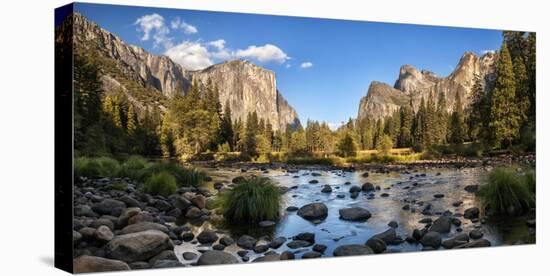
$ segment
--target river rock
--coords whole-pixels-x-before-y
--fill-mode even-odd
[[[314,251],[311,251],[307,252],[302,255],[302,259],[306,259],[319,258],[323,255],[322,254],[318,252]]]
[[[371,213],[367,210],[363,208],[359,207],[352,207],[350,208],[339,209],[340,218],[343,220],[354,221],[364,221],[368,220],[371,216]]]
[[[301,240],[294,240],[288,243],[287,242],[287,247],[294,249],[308,247],[312,245],[312,243],[307,241]]]
[[[218,240],[218,236],[214,231],[208,230],[204,230],[197,236],[197,240],[202,244],[209,244],[213,243]]]
[[[207,251],[202,254],[199,258],[197,262],[198,265],[207,265],[228,264],[233,264],[238,263],[238,261],[236,257],[229,253],[222,251],[217,251],[213,250],[211,251]]]
[[[479,185],[468,185],[464,187],[464,190],[470,193],[476,193],[478,191],[479,187]]]
[[[158,230],[149,230],[141,232],[133,233],[116,236],[106,245],[106,255],[111,258],[121,260],[127,262],[144,261],[173,246],[168,235]]]
[[[370,238],[366,243],[367,246],[371,248],[374,253],[378,254],[384,252],[386,249],[386,244],[383,240],[376,238]]]
[[[280,260],[291,260],[295,259],[295,254],[293,252],[287,251],[283,251],[285,252],[282,252],[280,256]]]
[[[274,221],[266,220],[267,221],[262,221],[258,223],[259,227],[265,228],[274,226],[276,223]]]
[[[291,212],[297,211],[299,208],[295,206],[288,206],[286,209],[286,211]]]
[[[319,182],[320,181],[313,179],[315,180],[311,180],[310,179],[309,184],[318,184]]]
[[[78,244],[81,240],[82,238],[82,234],[81,234],[77,231],[73,230],[73,243],[74,245]]]
[[[327,247],[326,245],[320,244],[315,244],[312,248],[312,250],[320,253],[324,254],[325,250],[326,252]]]
[[[312,243],[316,242],[315,241],[315,234],[310,232],[303,232],[293,237],[293,240],[299,240],[306,241]]]
[[[254,247],[257,241],[256,239],[252,237],[247,235],[242,235],[237,241],[237,245],[242,248],[245,249],[252,250]]]
[[[127,226],[122,229],[122,233],[125,234],[140,232],[150,230],[157,230],[166,233],[170,232],[169,231],[167,227],[163,225],[157,223],[149,222],[141,222],[133,224]]]
[[[216,244],[212,246],[212,249],[215,250],[223,251],[224,250],[226,246],[222,244]]]
[[[484,234],[483,233],[482,231],[478,229],[476,229],[472,230],[469,234],[470,238],[474,239],[475,240],[482,238]]]
[[[372,183],[368,182],[367,182],[362,185],[361,190],[365,192],[371,192],[375,191],[375,187]]]
[[[334,256],[350,256],[365,255],[374,254],[373,250],[369,247],[365,245],[357,244],[351,244],[347,245],[341,245],[336,248],[333,253]]]
[[[94,212],[90,206],[86,205],[79,205],[74,207],[74,215],[77,216],[94,217],[98,217],[98,214]]]
[[[371,237],[371,239],[374,238],[379,239],[383,241],[387,244],[397,244],[397,237],[396,230],[393,228],[391,228],[381,233],[375,235]]]
[[[453,237],[442,242],[442,246],[447,249],[450,249],[469,242],[469,235],[465,233],[460,233]]]
[[[446,233],[449,233],[451,228],[451,217],[445,216],[441,216],[433,222],[433,223],[429,229],[431,231],[432,231],[438,232],[442,234]]]
[[[101,225],[101,226],[97,228],[94,234],[96,240],[102,243],[106,243],[110,241],[114,238],[114,234],[112,232],[107,226],[103,225]]]
[[[193,260],[197,258],[197,254],[192,252],[184,252],[182,255],[183,259],[189,261]]]
[[[398,228],[398,223],[395,221],[390,221],[388,224],[389,227],[394,228]]]
[[[485,239],[477,239],[479,240],[472,241],[468,243],[454,247],[455,249],[466,248],[474,248],[485,247],[489,247],[491,246],[491,242]]]
[[[473,207],[466,209],[464,212],[464,218],[469,219],[477,219],[479,216],[479,208],[475,207]]]
[[[350,193],[359,193],[361,191],[361,187],[357,186],[358,185],[354,185],[350,187],[349,192]]]
[[[236,184],[241,183],[247,180],[246,179],[244,176],[238,176],[232,179],[232,183]]]
[[[438,248],[441,244],[441,236],[439,232],[432,231],[430,231],[425,234],[425,236],[424,234],[420,241],[421,244],[426,247]]]
[[[104,200],[98,203],[96,203],[92,206],[92,210],[97,213],[103,215],[109,215],[116,216],[118,217],[126,207],[125,203],[118,200],[112,199],[104,199]]]
[[[137,214],[133,216],[128,219],[128,224],[133,224],[141,222],[153,222],[154,220],[153,216],[147,211],[142,211]]]
[[[73,272],[76,273],[104,272],[126,270],[130,270],[130,267],[125,263],[121,261],[92,256],[81,256],[73,260]]]
[[[196,195],[192,197],[190,201],[198,208],[200,209],[204,209],[206,206],[206,198],[202,195]]]
[[[141,212],[141,209],[137,207],[131,207],[125,209],[118,218],[117,223],[117,227],[122,228],[128,225],[128,223],[129,219],[135,215],[136,215]]]
[[[267,254],[263,256],[257,258],[252,261],[253,262],[267,262],[276,261],[280,260],[281,255],[277,253],[273,254]]]
[[[297,213],[299,216],[307,220],[313,221],[314,220],[323,220],[327,217],[328,213],[328,209],[326,205],[322,203],[312,203],[305,205],[300,208]]]
[[[203,213],[199,208],[195,207],[192,207],[187,210],[185,217],[189,219],[196,219],[200,218],[203,214]]]
[[[270,247],[266,244],[256,244],[258,245],[254,246],[253,251],[256,253],[262,253],[266,252],[269,248]]]
[[[155,261],[151,268],[171,268],[184,266],[177,260],[158,260],[156,261]]]
[[[165,250],[153,257],[148,261],[151,266],[154,266],[155,263],[160,260],[177,260],[177,258],[173,250]]]
[[[221,238],[219,242],[225,246],[229,246],[235,243],[235,242],[232,238],[228,236],[225,236]]]
[[[287,239],[284,237],[278,237],[274,239],[269,243],[269,247],[275,249],[279,248],[280,247],[285,243]]]
[[[330,185],[324,185],[324,186],[321,191],[323,193],[331,193],[332,191],[332,189]]]
[[[109,228],[111,231],[114,230],[114,224],[112,220],[104,217],[98,219],[93,221],[90,225],[90,227],[95,228],[97,228],[101,226],[105,226]]]
[[[369,176],[369,172],[364,172],[362,175],[363,178],[367,178]]]

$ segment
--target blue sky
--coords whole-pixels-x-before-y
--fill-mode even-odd
[[[277,16],[138,7],[85,4],[76,4],[75,9],[104,28],[120,37],[129,44],[137,45],[155,54],[165,54],[189,69],[197,69],[229,59],[240,58],[249,60],[276,73],[278,89],[297,111],[303,123],[309,118],[327,122],[334,125],[356,116],[360,98],[366,95],[370,81],[381,81],[393,85],[403,64],[410,64],[419,69],[427,69],[445,77],[451,72],[465,51],[470,51],[480,55],[485,51],[498,49],[502,40],[500,30],[492,30],[381,23]]]

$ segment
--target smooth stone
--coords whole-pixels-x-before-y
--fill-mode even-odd
[[[333,253],[334,256],[352,256],[365,255],[374,254],[373,250],[369,247],[365,245],[357,244],[351,244],[347,245],[341,245],[336,248]]]
[[[197,236],[197,240],[202,244],[210,244],[218,240],[218,236],[214,231],[208,230],[204,230],[198,235]]]
[[[387,244],[398,244],[397,240],[397,236],[396,231],[394,228],[391,228],[383,232],[372,236],[371,239],[374,238],[379,239],[383,241]]]
[[[325,250],[326,252],[327,247],[326,245],[320,244],[315,244],[312,248],[312,250],[320,253],[324,254]]]
[[[295,254],[289,251],[286,251],[282,252],[280,256],[280,260],[291,260],[295,259]]]
[[[306,259],[319,258],[323,255],[322,254],[318,252],[314,251],[311,251],[307,252],[302,255],[302,259]]]
[[[254,247],[257,241],[256,239],[252,237],[247,235],[242,235],[237,241],[237,245],[242,248],[245,249],[252,250]]]
[[[280,255],[276,253],[274,254],[267,254],[263,256],[257,258],[252,261],[253,262],[264,262],[279,261],[280,259]]]
[[[464,248],[474,248],[485,247],[489,247],[491,246],[491,242],[485,239],[479,239],[465,244],[454,247],[455,249]]]
[[[477,229],[470,231],[469,235],[470,237],[471,238],[475,240],[482,238],[484,236],[483,232]]]
[[[479,216],[479,208],[475,207],[473,207],[466,209],[464,212],[464,218],[467,219],[477,219]]]
[[[296,214],[303,218],[307,220],[323,220],[327,217],[328,213],[328,209],[326,205],[322,203],[311,203],[301,207]]]
[[[439,232],[432,231],[430,231],[425,234],[425,236],[424,234],[420,241],[421,244],[426,247],[438,248],[441,244],[441,236]]]
[[[312,243],[307,241],[301,240],[294,240],[288,243],[287,242],[287,247],[294,249],[308,247],[312,245]]]
[[[167,249],[172,248],[173,246],[168,235],[158,230],[148,230],[141,232],[133,233],[115,236],[105,247],[106,255],[110,258],[121,260],[127,262],[143,261],[148,259]]]
[[[235,243],[235,242],[231,237],[225,236],[220,239],[219,243],[225,246],[229,246]]]
[[[183,259],[188,261],[193,260],[197,258],[197,254],[192,252],[184,252],[182,256],[183,256]]]
[[[433,222],[433,223],[429,229],[431,231],[439,232],[440,234],[449,233],[451,228],[451,217],[447,216],[441,216]]]
[[[274,226],[276,223],[273,221],[265,220],[267,221],[262,221],[258,223],[259,227],[265,228]]]
[[[371,216],[371,213],[367,210],[363,208],[359,207],[350,207],[352,208],[347,208],[341,209],[339,210],[340,218],[340,219],[344,220],[353,221],[364,221],[368,220]]]
[[[287,240],[285,237],[278,237],[274,239],[268,244],[270,248],[276,249],[282,246]]]
[[[100,257],[90,256],[81,256],[73,260],[73,272],[76,273],[104,272],[126,270],[130,270],[130,267],[124,262],[117,260],[108,259]]]
[[[122,229],[122,233],[125,234],[140,232],[150,230],[157,230],[166,233],[170,232],[166,226],[157,223],[149,222],[140,222],[133,224],[129,225]]]
[[[227,264],[231,264],[238,263],[238,261],[236,257],[229,253],[222,251],[217,251],[213,250],[211,251],[207,251],[202,254],[199,258],[197,262],[198,265],[208,265]]]
[[[102,225],[95,231],[94,235],[96,239],[97,240],[102,243],[106,243],[110,241],[114,238],[114,234],[112,232],[107,226],[103,225]]]
[[[386,244],[383,240],[376,238],[370,238],[366,243],[367,246],[371,248],[374,253],[378,254],[384,252],[386,249]]]

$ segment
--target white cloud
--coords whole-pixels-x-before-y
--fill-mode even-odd
[[[154,43],[154,47],[157,47],[159,45],[163,45],[166,47],[171,47],[172,45],[171,39],[168,35],[170,30],[165,26],[165,22],[163,17],[159,14],[153,13],[154,14],[145,15],[137,19],[134,24],[139,26],[138,30],[144,33],[141,38],[142,41],[147,41],[152,38]]]
[[[338,129],[338,128],[344,124],[343,122],[340,123],[328,122],[327,123],[330,129],[334,131]]]
[[[225,45],[226,41],[222,39],[218,39],[220,40],[211,41],[207,43],[207,44],[216,48],[219,50],[224,49],[225,47]]]
[[[284,66],[287,68],[291,68],[291,64],[288,63]]]
[[[235,56],[241,58],[250,58],[255,59],[261,62],[269,62],[273,61],[279,63],[283,63],[290,58],[286,53],[276,46],[271,44],[266,44],[262,46],[251,45],[245,50],[240,49],[235,52]]]
[[[313,63],[309,62],[303,62],[302,64],[301,62],[300,68],[305,69],[309,68],[313,66]]]
[[[194,34],[198,32],[198,30],[195,25],[194,27],[193,25],[187,23],[179,18],[175,18],[175,19],[171,21],[171,28],[174,29],[181,29],[186,34]]]
[[[197,70],[205,68],[213,64],[213,62],[211,58],[211,54],[205,46],[197,42],[186,41],[181,43],[166,50],[165,55],[166,55],[186,69],[191,70]]]
[[[484,50],[483,49],[482,54],[494,53],[493,54],[497,51],[495,50]]]

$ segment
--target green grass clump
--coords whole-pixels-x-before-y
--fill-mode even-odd
[[[147,168],[142,175],[141,180],[146,179],[150,176],[156,173],[164,172],[168,172],[176,178],[176,182],[178,186],[192,186],[197,187],[201,185],[204,181],[205,176],[206,176],[203,172],[193,168],[185,168],[178,164],[174,162],[164,161],[159,162],[155,163]]]
[[[529,190],[530,191],[534,194],[536,193],[536,174],[534,170],[532,169],[530,169],[525,172],[524,179],[525,184]]]
[[[270,180],[266,178],[251,178],[238,184],[232,189],[221,194],[219,199],[222,212],[227,222],[232,223],[256,223],[263,220],[277,220],[279,217],[279,211],[281,204],[281,194],[279,188]]]
[[[102,177],[118,177],[120,170],[120,165],[118,161],[114,159],[107,157],[92,158],[86,157],[80,157],[75,159],[74,165],[74,169],[75,177],[101,178]]]
[[[145,182],[142,187],[143,192],[148,193],[153,195],[157,195],[168,196],[176,192],[177,188],[176,182],[176,178],[168,172],[160,172],[151,175]]]
[[[140,179],[140,178],[144,172],[149,166],[149,164],[145,158],[138,156],[130,156],[124,163],[121,167],[120,176],[125,177],[136,180]]]
[[[507,168],[495,168],[489,175],[487,184],[482,186],[478,193],[487,207],[488,206],[496,215],[519,215],[535,207],[535,198],[533,192],[530,191],[526,180],[528,177],[518,175],[513,169]]]

